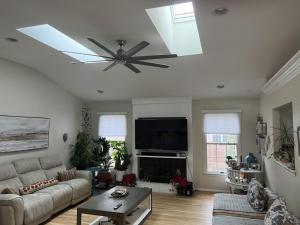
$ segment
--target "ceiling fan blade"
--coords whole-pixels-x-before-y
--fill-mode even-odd
[[[170,54],[166,55],[157,55],[141,56],[131,57],[127,60],[130,61],[144,60],[157,59],[170,58],[174,58],[178,57],[177,54]]]
[[[134,64],[138,64],[148,66],[157,67],[164,68],[168,68],[170,67],[166,65],[153,63],[140,61],[131,61],[130,63]]]
[[[103,56],[95,54],[83,53],[74,52],[70,51],[60,51],[63,53],[68,53],[72,54],[85,55],[90,56],[101,57],[107,59],[114,59],[111,57]]]
[[[115,62],[114,62],[108,66],[104,69],[103,70],[103,71],[107,71],[108,70],[117,64],[116,60]]]
[[[116,57],[116,54],[114,52],[107,48],[103,45],[94,39],[92,38],[86,38],[97,46],[99,47],[114,57]]]
[[[127,51],[125,52],[127,53],[125,53],[127,57],[129,57],[135,54],[143,49],[149,45],[149,43],[145,41],[143,41],[141,42],[134,47]]]
[[[141,71],[131,64],[130,63],[127,63],[123,65],[125,66],[136,73],[140,73]]]

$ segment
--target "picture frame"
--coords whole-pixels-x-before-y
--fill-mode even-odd
[[[298,126],[297,129],[297,133],[298,147],[298,156],[300,156],[300,126]]]
[[[0,153],[5,153],[21,151],[25,151],[41,149],[48,149],[49,145],[50,118],[36,117],[16,116],[4,115],[0,115]]]

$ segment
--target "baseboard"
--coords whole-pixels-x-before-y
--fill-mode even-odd
[[[215,189],[201,188],[195,188],[195,191],[203,191],[207,192],[222,193],[227,193],[230,191],[226,190],[221,190]]]

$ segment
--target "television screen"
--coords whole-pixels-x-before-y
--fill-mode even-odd
[[[188,150],[187,141],[187,118],[141,118],[136,120],[135,121],[135,143],[136,149],[147,150],[167,150],[186,151]]]

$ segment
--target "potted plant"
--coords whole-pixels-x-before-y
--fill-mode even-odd
[[[112,145],[113,149],[112,157],[115,163],[116,177],[116,181],[118,182],[122,182],[125,172],[130,164],[131,160],[131,154],[129,154],[126,146],[125,142],[116,142]]]
[[[73,150],[71,160],[72,165],[81,170],[86,168],[90,166],[90,161],[91,157],[90,148],[91,141],[90,136],[90,132],[91,128],[90,119],[91,119],[89,109],[87,108],[83,108],[82,111],[82,117],[81,130],[78,134],[76,138],[76,144],[72,146]]]
[[[108,172],[109,168],[109,167],[111,164],[111,158],[109,154],[110,145],[108,141],[104,137],[100,137],[96,139],[93,139],[92,142],[92,149],[91,166],[96,167],[102,168],[104,170],[102,171]]]

